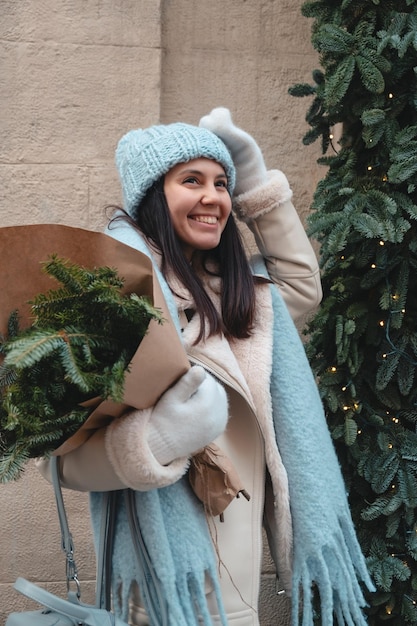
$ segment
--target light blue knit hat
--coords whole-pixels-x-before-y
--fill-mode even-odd
[[[183,123],[175,123],[167,125],[157,125],[144,129],[131,130],[120,139],[117,147],[115,156],[123,193],[124,208],[133,219],[139,204],[152,184],[177,164],[187,162],[194,159],[204,157],[214,160],[223,166],[227,177],[227,187],[231,197],[234,189],[236,176],[235,169],[230,153],[224,143],[214,133],[207,129]]]

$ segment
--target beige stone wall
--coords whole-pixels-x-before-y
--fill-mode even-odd
[[[310,24],[300,13],[301,0],[241,0],[204,2],[177,0],[0,0],[0,88],[2,113],[0,117],[0,226],[53,222],[101,231],[105,221],[104,205],[121,199],[113,162],[115,142],[127,129],[154,123],[182,120],[194,123],[214,106],[223,105],[231,108],[236,122],[255,136],[263,149],[268,166],[284,169],[293,185],[295,202],[302,217],[306,216],[317,179],[324,174],[317,167],[318,146],[305,149],[300,140],[307,128],[303,118],[308,102],[287,96],[289,85],[308,79],[317,62],[310,43]],[[64,571],[52,490],[31,465],[18,483],[0,486],[0,624],[10,611],[32,606],[11,589],[18,575],[42,582],[49,590],[65,592]],[[67,493],[68,512],[74,536],[84,601],[93,600],[94,562],[86,494]],[[287,605],[274,596],[274,578],[269,557],[266,552],[261,601],[261,626],[287,624]]]

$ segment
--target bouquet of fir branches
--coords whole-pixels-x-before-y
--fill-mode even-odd
[[[0,336],[0,483],[18,479],[29,458],[48,455],[79,429],[92,411],[87,401],[98,397],[122,403],[125,377],[131,360],[147,330],[150,320],[162,321],[161,311],[152,306],[147,296],[121,293],[123,283],[116,270],[106,267],[89,270],[53,255],[43,265],[44,271],[60,283],[58,287],[36,296],[30,301],[32,320],[29,328],[19,329],[19,311],[12,312],[9,320],[7,336]]]

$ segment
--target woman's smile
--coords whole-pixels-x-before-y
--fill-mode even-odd
[[[217,224],[218,220],[218,218],[213,216],[189,216],[189,218],[194,220],[198,222],[201,222],[207,224]]]

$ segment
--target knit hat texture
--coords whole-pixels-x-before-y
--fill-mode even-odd
[[[141,201],[152,184],[177,164],[204,157],[214,160],[223,166],[227,177],[227,187],[231,197],[234,190],[236,175],[232,158],[225,144],[210,130],[183,123],[174,123],[167,125],[157,125],[144,129],[131,130],[121,138],[118,144],[115,157],[121,183],[125,210],[131,217],[135,218],[135,214]]]

